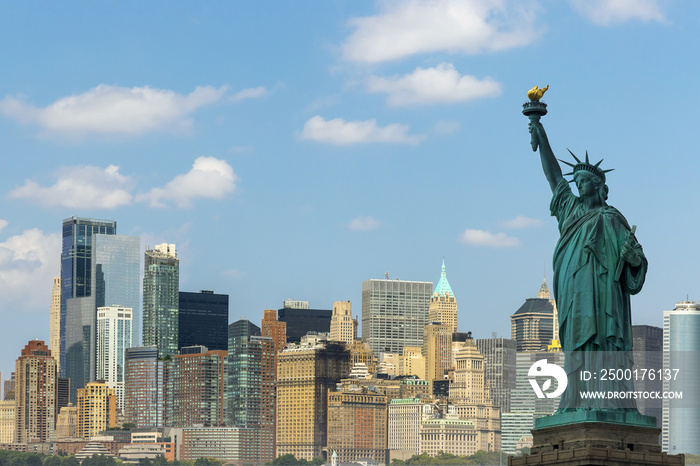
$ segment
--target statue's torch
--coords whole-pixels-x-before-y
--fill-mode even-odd
[[[544,88],[540,89],[536,86],[529,90],[527,94],[529,102],[524,103],[522,113],[527,116],[532,123],[539,122],[541,116],[547,115],[547,104],[540,101],[540,100],[549,87],[549,84]],[[536,135],[532,132],[531,137],[531,144],[533,151],[536,151],[538,147],[538,143]]]

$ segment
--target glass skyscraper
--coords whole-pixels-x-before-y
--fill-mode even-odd
[[[159,357],[172,356],[178,354],[179,324],[179,261],[177,257],[175,245],[166,243],[155,246],[153,250],[146,250],[145,255],[143,287],[143,346],[157,346]]]
[[[93,232],[89,239],[89,275],[84,275],[91,287],[82,289],[83,296],[66,299],[65,339],[66,357],[66,376],[71,378],[71,400],[75,401],[76,391],[96,378],[97,361],[96,333],[97,323],[97,308],[114,305],[131,308],[135,319],[138,315],[139,303],[139,291],[140,239],[136,237],[97,233]],[[132,331],[130,343],[137,343],[138,339]]]
[[[403,346],[416,347],[423,347],[423,330],[428,320],[428,310],[433,290],[432,282],[369,279],[362,283],[362,335],[368,342],[376,357],[381,353],[390,353],[401,354]]]
[[[66,376],[66,355],[68,348],[66,343],[67,313],[67,300],[73,298],[79,298],[91,295],[92,235],[102,234],[107,235],[115,235],[117,231],[116,221],[73,217],[63,220],[62,227],[61,281],[60,322],[60,365],[61,375]]]
[[[198,293],[192,292],[179,292],[179,311],[178,348],[196,345],[206,346],[209,350],[228,350],[228,337],[227,333],[229,296],[225,294],[217,294],[209,290],[203,290]]]

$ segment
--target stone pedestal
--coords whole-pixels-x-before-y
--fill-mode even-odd
[[[518,457],[509,457],[508,466],[535,465],[580,466],[663,466],[677,465],[681,466],[685,464],[685,456],[662,453],[658,440],[661,429],[648,426],[644,415],[637,420],[631,415],[629,420],[638,422],[623,423],[605,422],[597,419],[595,412],[579,412],[542,418],[533,431],[533,444],[530,454]],[[568,419],[571,423],[560,423]]]

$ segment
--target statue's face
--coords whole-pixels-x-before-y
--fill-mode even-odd
[[[600,179],[596,176],[588,172],[582,171],[577,172],[574,178],[577,187],[581,198],[585,198],[595,196],[598,190],[600,183]]]

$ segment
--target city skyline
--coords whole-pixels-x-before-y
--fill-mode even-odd
[[[362,281],[383,278],[437,282],[442,257],[460,305],[459,331],[473,331],[476,338],[509,335],[509,318],[551,272],[551,256],[557,236],[555,220],[548,215],[550,195],[520,110],[527,88],[548,85],[549,114],[543,118],[556,154],[566,160],[566,148],[617,169],[609,174],[610,203],[626,213],[651,264],[643,292],[632,300],[633,323],[661,326],[662,311],[680,300],[698,298],[698,277],[679,266],[700,256],[693,234],[700,221],[681,208],[699,201],[692,176],[699,169],[693,134],[700,72],[689,57],[698,39],[695,24],[700,4],[646,1],[610,8],[603,2],[528,2],[528,11],[514,3],[429,2],[369,3],[331,2],[307,8],[279,2],[270,10],[254,5],[169,5],[167,16],[157,4],[46,5],[41,17],[25,5],[0,5],[0,42],[7,68],[0,82],[0,154],[6,162],[0,226],[0,372],[10,374],[19,349],[34,338],[49,342],[49,312],[53,277],[60,276],[61,221],[72,216],[117,220],[120,234],[141,238],[140,252],[163,242],[178,244],[181,291],[213,290],[230,296],[229,323],[246,317],[258,325],[265,309],[279,309],[286,298],[309,301],[312,309],[330,309],[335,301],[352,301],[355,317],[360,317]],[[407,26],[420,17],[421,28]]]

